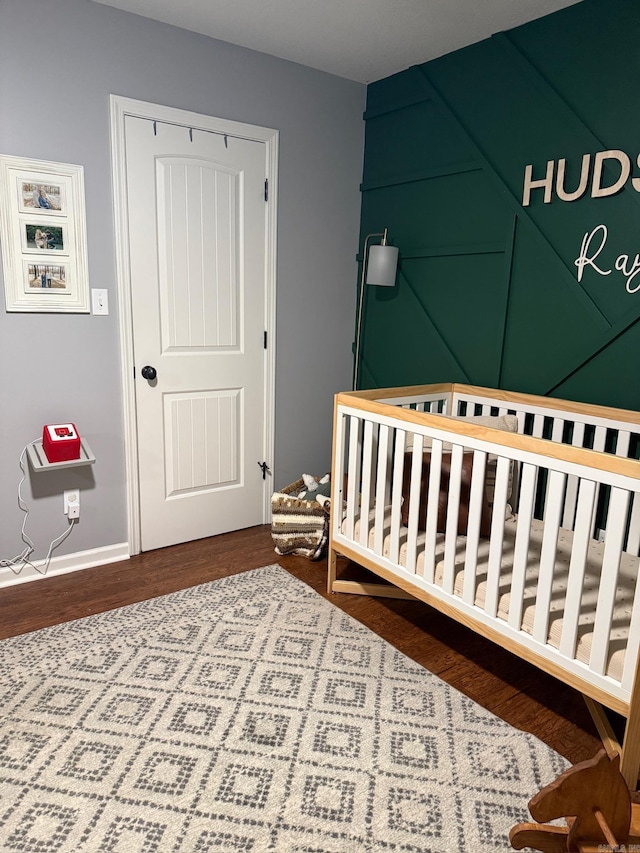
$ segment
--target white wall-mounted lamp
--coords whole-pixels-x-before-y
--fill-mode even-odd
[[[365,284],[378,286],[395,287],[398,259],[398,248],[387,244],[387,228],[384,232],[367,235],[364,242],[358,304],[358,311],[356,331],[355,360],[354,369],[353,390],[357,389],[359,372],[361,333],[364,289]],[[376,238],[381,238],[380,244],[370,245],[370,241]]]

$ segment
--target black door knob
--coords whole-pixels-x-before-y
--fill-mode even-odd
[[[151,366],[147,365],[142,368],[141,373],[143,378],[147,380],[152,381],[156,379],[157,373],[156,369]]]

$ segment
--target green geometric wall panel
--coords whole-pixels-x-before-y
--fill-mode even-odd
[[[640,63],[640,3],[635,0],[585,0],[567,9],[368,86],[360,240],[387,227],[390,241],[400,249],[401,266],[396,289],[366,288],[363,318],[360,387],[455,380],[640,409],[640,385],[630,374],[640,340],[640,286],[640,273],[625,285],[640,248],[640,114],[636,108]],[[602,153],[619,149],[632,166],[628,181],[614,194],[593,198],[595,154],[605,157],[599,187],[614,186],[622,168],[616,158]],[[528,205],[523,205],[525,166],[532,165],[534,181],[545,177],[548,161],[553,161],[554,181],[550,203],[545,203],[543,190],[533,188]],[[573,192],[581,181],[584,155],[589,155],[585,193],[570,203],[559,198],[555,177],[561,157],[565,162],[564,191]],[[576,265],[585,236],[592,233],[591,258],[580,275]],[[627,276],[615,268],[626,262]]]
[[[610,331],[610,326],[594,304],[573,281],[568,286],[565,276],[552,274],[559,264],[542,238],[526,235],[517,239],[513,260],[501,387],[531,393],[547,392],[590,355],[596,342],[604,340]]]
[[[399,337],[402,357],[396,384],[422,383],[422,371],[427,368],[432,375],[440,371],[437,381],[451,381],[450,376],[461,382],[474,382],[493,386],[498,383],[506,302],[503,253],[461,255],[403,260],[396,289],[368,287],[366,291],[363,345],[367,355],[362,359],[370,376],[380,381],[387,375],[387,366],[396,363]],[[476,286],[479,277],[493,287],[491,292],[483,291]],[[502,313],[497,313],[494,306],[503,302]],[[422,282],[423,286],[417,287],[415,282]]]
[[[443,115],[436,104],[428,100],[417,103],[367,120],[376,123],[376,132],[367,151],[371,173],[376,175],[378,182],[398,177],[391,170],[396,163],[402,163],[402,175],[418,174],[423,170],[425,161],[443,168],[471,158],[472,153],[468,144],[461,136],[452,142],[454,128],[451,119]],[[395,153],[393,160],[389,160],[387,153],[389,146],[393,146]]]
[[[634,409],[638,409],[638,355],[640,351],[640,322],[636,322],[631,328],[600,351],[596,353],[574,374],[569,376],[553,390],[553,396],[565,399],[590,400],[594,395],[594,388],[600,393],[605,389],[608,404],[616,407]]]
[[[367,208],[363,223],[363,228],[370,227],[368,233],[377,232],[393,223],[392,236],[402,234],[403,258],[408,250],[426,249],[432,252],[457,247],[500,243],[504,249],[505,232],[513,217],[501,202],[495,190],[488,184],[482,171],[475,170],[374,189],[365,193]]]

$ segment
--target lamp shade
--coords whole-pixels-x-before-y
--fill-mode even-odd
[[[393,246],[385,245],[375,245],[370,248],[369,252],[366,276],[366,283],[370,285],[374,285],[391,287],[395,286],[398,257],[398,248]]]

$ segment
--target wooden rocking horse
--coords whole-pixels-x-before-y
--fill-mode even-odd
[[[640,851],[640,805],[632,802],[630,791],[619,769],[620,761],[619,754],[611,758],[602,749],[595,757],[571,767],[533,797],[529,804],[530,814],[539,823],[522,823],[513,827],[509,836],[512,847],[518,851],[526,847],[548,853],[568,853],[573,850],[582,853],[592,853]],[[568,826],[549,825],[545,822],[565,817]]]

